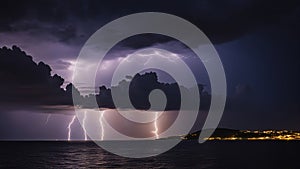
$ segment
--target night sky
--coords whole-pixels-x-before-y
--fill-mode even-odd
[[[139,12],[161,12],[173,14],[188,20],[204,32],[214,45],[221,59],[226,73],[228,94],[227,104],[219,127],[239,129],[291,129],[300,130],[300,56],[300,33],[300,3],[296,1],[269,1],[251,0],[241,1],[237,0],[219,1],[204,0],[196,1],[171,1],[167,2],[159,1],[108,1],[84,0],[67,1],[53,0],[39,1],[35,0],[19,1],[12,0],[1,2],[0,10],[0,45],[1,49],[0,66],[1,91],[0,104],[0,139],[65,139],[67,126],[73,112],[71,108],[66,104],[50,102],[56,108],[49,108],[45,95],[57,100],[52,92],[45,92],[51,82],[51,91],[59,91],[70,83],[75,62],[81,48],[89,37],[102,26],[109,22],[122,16]],[[205,90],[210,93],[209,81],[206,71],[201,62],[190,49],[177,40],[161,35],[146,34],[134,36],[120,42],[106,55],[103,63],[99,68],[96,82],[98,86],[103,85],[109,86],[112,74],[121,59],[139,49],[154,47],[164,49],[181,55],[183,60],[189,65],[199,83],[206,85]],[[16,99],[21,91],[19,83],[26,86],[26,92],[37,92],[36,98]],[[80,139],[82,130],[78,124],[74,124],[74,137]],[[15,51],[19,57],[14,57],[4,52],[4,46]],[[160,82],[173,82],[169,77],[158,73]],[[23,58],[22,51],[31,56],[33,60]],[[42,87],[36,88],[37,84]]]

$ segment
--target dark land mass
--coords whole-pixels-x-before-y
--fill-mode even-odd
[[[205,139],[210,140],[300,140],[300,131],[284,130],[238,130],[222,128],[217,128],[214,132],[211,137]],[[197,132],[192,133],[182,137],[182,139],[187,140],[199,139],[199,134],[200,136],[201,131],[197,131]],[[207,131],[209,130],[203,130],[203,132]]]

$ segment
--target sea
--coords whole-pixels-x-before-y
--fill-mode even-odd
[[[76,169],[77,168],[112,168],[145,169],[152,168],[156,169],[161,168],[215,169],[300,169],[300,141],[210,141],[200,144],[194,140],[187,140],[180,143],[172,149],[162,154],[156,156],[138,159],[122,157],[111,153],[104,150],[98,146],[93,142],[73,141],[69,142],[65,141],[0,141],[0,168],[26,168],[30,169],[41,168],[51,168],[55,169],[68,168]]]

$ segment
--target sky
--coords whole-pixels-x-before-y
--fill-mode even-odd
[[[142,2],[136,1],[111,1],[79,0],[71,1],[47,0],[42,2],[37,0],[19,1],[3,1],[0,8],[0,47],[6,46],[11,49],[14,44],[31,57],[33,61],[37,63],[41,61],[51,67],[50,75],[47,67],[42,64],[36,67],[39,73],[16,73],[12,75],[11,72],[27,72],[30,67],[22,69],[23,62],[16,58],[14,63],[8,62],[8,57],[0,58],[2,67],[0,77],[5,82],[1,86],[1,92],[13,91],[15,82],[10,77],[20,79],[25,75],[32,78],[23,79],[21,83],[33,90],[36,83],[34,79],[43,81],[43,77],[52,77],[56,74],[60,75],[51,80],[56,90],[66,87],[71,81],[75,62],[81,48],[89,37],[102,26],[109,22],[122,16],[139,12],[161,12],[173,14],[183,18],[194,24],[206,34],[216,49],[223,64],[227,80],[228,100],[220,125],[222,127],[241,129],[293,129],[300,130],[300,109],[299,88],[300,84],[299,33],[300,4],[296,1],[270,1],[248,0],[244,1],[232,0],[222,2],[205,0],[184,2],[176,1],[169,2],[153,1]],[[63,139],[66,135],[66,128],[71,117],[72,111],[45,109],[36,108],[35,106],[44,106],[43,102],[32,99],[35,105],[27,105],[26,99],[17,99],[1,98],[0,119],[1,128],[0,133],[0,139],[57,139]],[[120,42],[106,55],[104,61],[98,70],[96,86],[105,85],[110,87],[110,81],[115,68],[127,55],[140,49],[155,48],[163,49],[180,55],[183,61],[189,65],[196,78],[198,83],[206,85],[205,90],[210,92],[209,78],[201,62],[190,49],[177,40],[161,35],[146,34],[131,37]],[[172,80],[163,74],[158,73],[158,79],[163,82],[172,82]],[[82,131],[79,126],[76,133],[80,139]],[[49,114],[55,118],[50,118],[47,125],[44,124]],[[40,134],[47,130],[47,134]],[[40,130],[35,127],[42,126]],[[15,63],[21,63],[20,67]]]

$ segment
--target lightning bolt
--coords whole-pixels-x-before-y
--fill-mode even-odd
[[[68,127],[68,141],[72,140],[71,139],[71,125],[73,124],[76,117],[75,115],[74,115],[69,123],[67,129]]]
[[[51,117],[51,114],[48,114],[47,118],[44,125],[47,125],[48,122],[50,117]]]
[[[155,134],[156,139],[159,139],[158,128],[157,124],[158,112],[155,112],[155,116],[154,127],[155,130],[151,132]]]
[[[100,135],[102,142],[104,139],[104,132],[103,119],[104,111],[100,111],[99,120],[99,121],[101,128],[101,135]]]
[[[84,140],[87,141],[87,132],[85,127],[86,123],[87,113],[88,112],[84,111],[84,116],[82,126],[83,126],[84,136]]]

